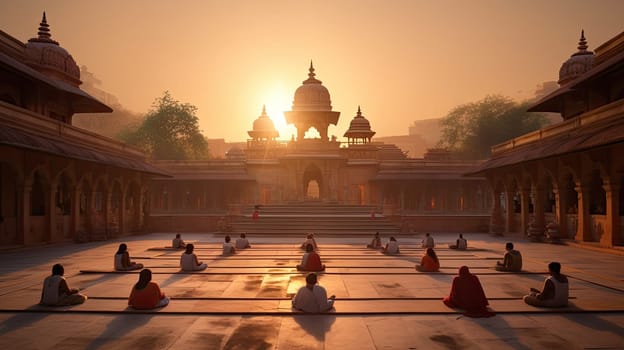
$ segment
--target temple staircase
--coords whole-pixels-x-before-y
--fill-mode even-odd
[[[399,228],[377,211],[373,219],[371,212],[376,208],[372,206],[344,205],[318,203],[298,203],[283,205],[262,205],[259,210],[259,217],[255,222],[252,217],[255,207],[251,206],[242,208],[241,216],[237,217],[231,224],[232,234],[246,233],[256,235],[264,235],[273,236],[277,235],[302,236],[309,232],[319,235],[354,236],[364,235],[369,236],[378,231],[385,236],[398,234]]]

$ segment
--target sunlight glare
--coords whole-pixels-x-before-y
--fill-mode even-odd
[[[266,106],[266,110],[268,115],[274,123],[275,127],[279,133],[279,140],[290,140],[293,135],[296,135],[296,128],[292,125],[287,125],[283,112],[291,110],[292,104],[292,93],[282,84],[276,84],[271,88],[266,90],[260,101]]]

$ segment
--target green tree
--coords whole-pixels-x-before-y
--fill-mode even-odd
[[[142,122],[138,127],[123,130],[116,136],[125,142],[139,147],[146,151],[154,159],[182,160],[187,159],[208,159],[208,144],[199,129],[198,118],[196,114],[197,108],[189,103],[182,103],[174,99],[167,90],[162,97],[156,99]]]
[[[491,147],[502,142],[538,129],[547,124],[547,120],[543,114],[526,112],[529,102],[515,102],[510,98],[499,95],[488,95],[482,100],[457,106],[453,109],[441,120],[442,134],[439,146],[449,149],[463,159],[484,159],[489,157]]]

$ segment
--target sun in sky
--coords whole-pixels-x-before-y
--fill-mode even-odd
[[[284,140],[291,140],[292,135],[296,135],[296,128],[292,125],[287,125],[283,112],[291,110],[292,104],[292,94],[285,84],[279,82],[273,84],[270,88],[263,90],[259,98],[259,106],[265,105],[267,114],[270,117],[279,133],[279,139]]]

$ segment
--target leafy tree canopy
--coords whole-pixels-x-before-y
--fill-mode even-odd
[[[147,113],[142,123],[136,129],[126,129],[118,134],[118,138],[125,142],[139,147],[146,151],[154,159],[180,160],[189,159],[208,159],[208,144],[199,129],[198,118],[196,114],[197,108],[189,103],[182,103],[174,99],[167,90],[162,97],[156,99],[152,105],[152,109]]]
[[[547,120],[543,114],[527,112],[529,101],[518,103],[507,97],[499,95],[488,95],[482,100],[457,106],[453,109],[441,120],[442,134],[439,146],[444,147],[455,153],[462,159],[484,159],[489,157],[491,147],[502,142],[538,129],[547,124]]]

